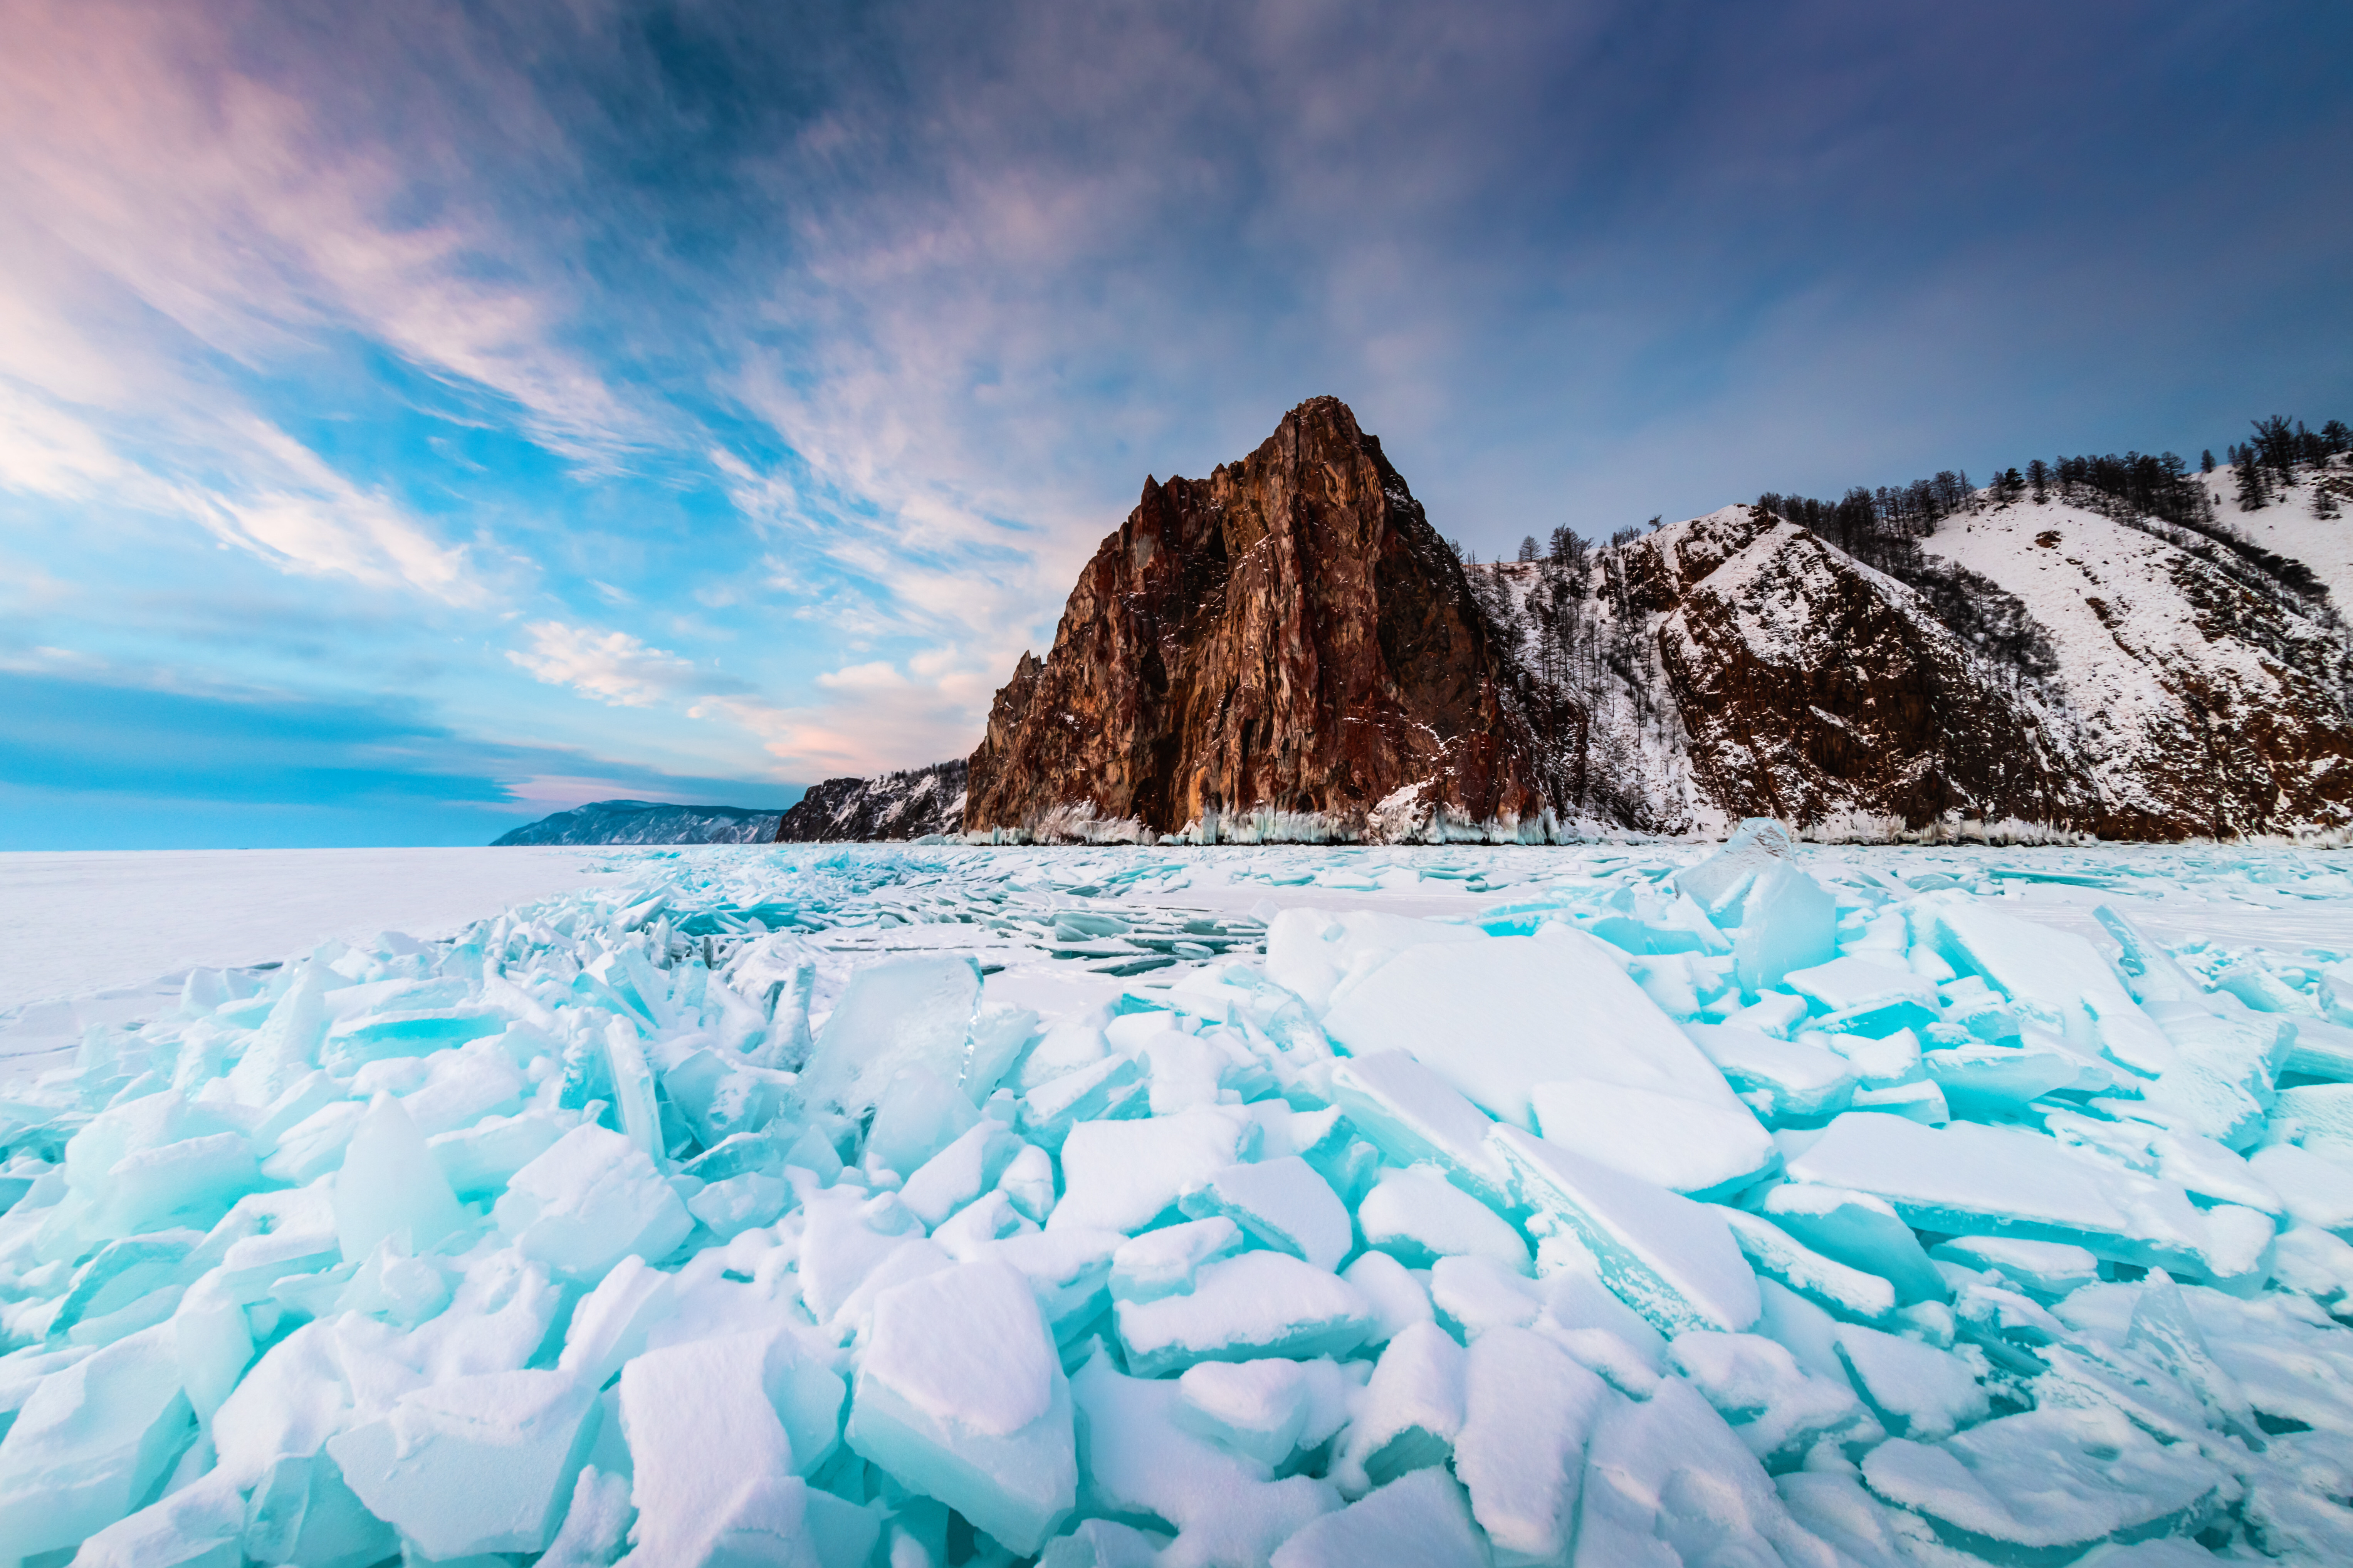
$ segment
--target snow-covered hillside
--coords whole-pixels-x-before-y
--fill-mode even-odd
[[[1975,571],[2017,598],[2049,636],[2059,664],[2049,684],[2073,724],[2077,765],[2094,786],[2105,819],[2119,824],[2203,818],[2207,835],[2274,831],[2327,817],[2331,803],[2348,799],[2348,648],[2341,627],[2250,590],[2168,540],[2077,506],[2019,500],[1950,519],[1921,543],[1925,552]]]
[[[2236,466],[2225,464],[2202,480],[2212,500],[2217,520],[2263,548],[2308,566],[2326,586],[2337,613],[2353,617],[2353,454],[2318,468],[2300,468],[2295,485],[2274,492],[2263,508],[2251,510],[2242,506]]]
[[[925,767],[891,772],[869,778],[847,777],[829,779],[813,787],[783,818],[771,837],[781,842],[902,841],[958,831],[962,825],[965,806],[967,763],[962,758]]]
[[[2353,591],[2353,529],[2335,494],[2353,499],[2353,467],[2308,464],[2261,510],[2242,510],[2231,468],[2201,481],[2219,504],[2192,526],[2165,522],[2081,485],[2054,486],[2041,501],[2013,485],[1955,493],[1952,511],[1840,544],[1755,507],[1733,507],[1592,549],[1570,540],[1547,559],[1470,566],[1469,578],[1527,682],[1529,711],[1555,715],[1548,741],[1575,814],[1598,822],[1671,831],[1715,831],[1743,815],[1773,813],[1817,836],[1879,837],[1906,831],[2136,838],[2343,832],[2353,826],[2353,647],[2337,601]]]

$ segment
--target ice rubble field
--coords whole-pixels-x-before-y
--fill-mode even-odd
[[[112,1563],[933,1563],[1395,1565],[2353,1562],[2353,862],[2297,851],[1808,849],[1764,828],[1723,847],[1372,850],[723,849],[612,855],[607,878],[432,941],[331,942],[274,966],[196,972],[145,1022],[91,1026],[69,1065],[0,1091],[0,1562]]]

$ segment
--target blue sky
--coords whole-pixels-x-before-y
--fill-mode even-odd
[[[2259,414],[2353,417],[2353,14],[2339,5],[299,5],[7,0],[0,73],[0,848],[484,842],[520,820],[606,795],[780,805],[812,780],[963,753],[1021,649],[1045,647],[1075,571],[1152,475],[1198,474],[1252,447],[1303,397],[1347,398],[1450,533],[1489,553],[1564,521],[1590,534],[1779,489],[1820,492],[2085,449],[2221,447]]]

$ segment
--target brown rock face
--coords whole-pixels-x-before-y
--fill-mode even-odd
[[[1541,698],[1510,673],[1476,607],[1462,571],[1374,439],[1338,400],[1323,396],[1294,408],[1258,450],[1199,480],[1147,481],[1138,506],[1097,551],[1074,588],[1046,659],[1025,656],[995,700],[985,739],[971,757],[966,828],[1030,828],[1066,807],[1174,833],[1213,815],[1318,814],[1345,832],[1435,808],[1471,821],[1536,819],[1557,792],[1535,737],[1576,721],[1567,703]]]
[[[2091,805],[2048,712],[1968,649],[1915,594],[1799,528],[1751,508],[1735,508],[1662,531],[1630,548],[1625,564],[1629,595],[1662,618],[1657,631],[1663,671],[1687,731],[1691,767],[1703,788],[1730,817],[1771,815],[1801,828],[1841,816],[1895,817],[1915,830],[1946,816],[2077,826]]]

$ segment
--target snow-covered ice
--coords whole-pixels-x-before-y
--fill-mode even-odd
[[[2353,870],[2342,851],[1808,847],[1760,830],[1735,844],[1323,849],[713,848],[575,852],[440,879],[436,858],[173,857],[78,884],[53,866],[0,864],[11,937],[0,1054],[0,1562],[953,1564],[1900,1564],[2353,1561]]]

